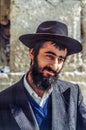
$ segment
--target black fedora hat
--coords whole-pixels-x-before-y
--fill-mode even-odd
[[[34,45],[38,43],[36,41],[43,40],[47,40],[51,41],[49,40],[56,42],[54,41],[59,42],[67,47],[68,51],[68,55],[69,55],[80,52],[82,50],[82,46],[80,42],[72,38],[68,37],[68,32],[67,25],[63,23],[56,21],[46,21],[42,23],[38,26],[38,27],[36,31],[36,33],[30,34],[25,34],[19,37],[19,40],[25,45],[29,48],[30,48],[33,43]]]

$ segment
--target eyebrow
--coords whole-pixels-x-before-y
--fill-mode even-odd
[[[47,52],[44,53],[55,55],[53,56],[58,56],[53,52],[49,51]],[[62,56],[59,56],[59,57],[64,59],[65,61],[66,57]]]
[[[49,51],[47,52],[44,53],[55,55],[53,56],[55,56],[57,55],[53,52]]]

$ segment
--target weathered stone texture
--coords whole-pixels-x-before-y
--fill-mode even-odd
[[[23,73],[18,72],[20,73],[16,72],[18,73],[0,73],[0,91],[1,91],[9,87],[13,84],[15,83],[20,79],[21,79],[24,73],[22,72]]]

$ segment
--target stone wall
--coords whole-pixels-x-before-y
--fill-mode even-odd
[[[83,50],[81,53],[73,55],[74,56],[69,56],[67,60],[60,76],[61,79],[65,80],[79,84],[83,94],[85,103],[86,103],[86,1],[84,0],[80,1],[80,0],[71,1],[73,0],[21,0],[11,0],[10,10],[11,28],[11,35],[10,46],[11,44],[10,53],[10,61],[11,73],[1,74],[0,75],[0,82],[1,90],[2,90],[14,83],[17,82],[28,69],[30,60],[28,54],[28,48],[25,47],[18,39],[20,35],[28,33],[35,33],[37,27],[40,22],[47,20],[56,20],[61,21],[67,24],[68,26],[69,32],[69,36],[81,41],[83,46]]]

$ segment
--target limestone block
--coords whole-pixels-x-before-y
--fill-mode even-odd
[[[9,87],[13,84],[20,80],[24,74],[25,73],[20,73],[16,72],[18,73],[0,73],[0,91],[1,91]]]

